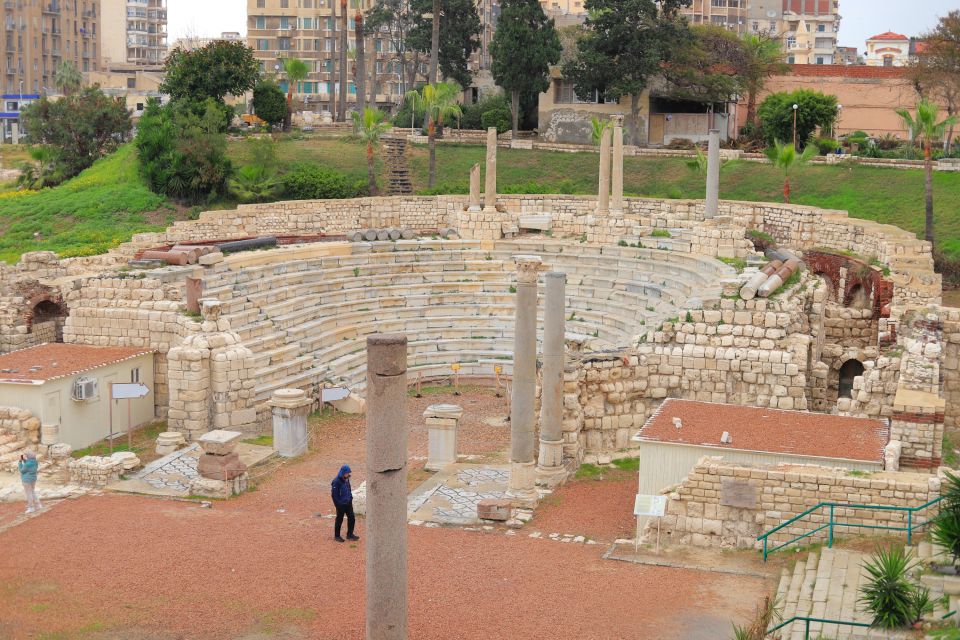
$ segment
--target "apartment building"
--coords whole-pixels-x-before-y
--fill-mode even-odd
[[[101,48],[103,63],[108,65],[131,64],[150,66],[162,64],[167,54],[167,15],[166,0],[101,0]]]
[[[43,93],[54,91],[54,72],[61,62],[70,61],[81,71],[97,70],[101,65],[98,38],[101,27],[100,0],[5,0],[2,5],[3,27],[3,74],[0,83],[2,106],[0,110],[0,135],[7,141],[13,134],[13,125],[18,123],[20,110]]]
[[[748,8],[748,0],[694,0],[690,6],[682,9],[682,13],[686,15],[690,23],[695,25],[704,24],[711,24],[729,29],[739,34],[744,32],[747,28]]]

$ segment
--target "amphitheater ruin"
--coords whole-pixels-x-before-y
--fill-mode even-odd
[[[189,442],[216,428],[255,434],[270,429],[273,393],[282,389],[303,389],[315,409],[327,387],[347,387],[355,400],[364,396],[366,335],[399,331],[409,337],[408,383],[449,377],[455,364],[462,379],[510,378],[514,372],[515,304],[523,262],[535,259],[541,283],[545,272],[565,273],[565,354],[562,358],[561,465],[570,471],[583,462],[635,450],[637,432],[667,398],[877,419],[888,427],[887,471],[905,470],[914,502],[926,501],[937,487],[916,474],[933,474],[941,463],[944,430],[957,428],[960,399],[960,310],[941,306],[941,279],[934,271],[929,244],[900,229],[850,217],[844,212],[788,204],[624,198],[620,130],[601,150],[612,149],[613,164],[601,170],[600,197],[496,194],[496,143],[489,147],[484,194],[478,168],[471,174],[471,195],[403,196],[244,205],[230,211],[209,211],[157,233],[144,233],[102,256],[62,259],[49,252],[27,253],[17,265],[0,266],[0,354],[50,342],[151,349],[154,353],[154,413]],[[762,524],[784,520],[817,502],[818,494],[799,491],[795,500],[761,500],[756,506],[766,517],[750,518],[736,508],[718,508],[717,491],[697,489],[697,479],[724,473],[724,461],[700,463],[673,493],[664,528],[688,543],[723,546],[754,546]],[[759,232],[802,259],[805,268],[769,297],[741,298],[740,288],[767,260],[751,238]],[[37,417],[7,409],[0,446],[0,464],[10,465],[24,446],[38,449],[46,464],[54,464],[54,443],[40,440]],[[835,483],[838,498],[866,494],[883,504],[899,499],[882,487]],[[185,264],[161,264],[150,259],[187,246]],[[359,242],[358,230],[406,230]],[[833,477],[835,468],[809,466],[803,473]],[[757,486],[785,481],[754,470]],[[543,303],[537,305],[538,329],[545,320]]]

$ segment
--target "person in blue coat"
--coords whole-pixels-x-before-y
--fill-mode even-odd
[[[38,464],[35,453],[30,451],[21,454],[18,466],[27,501],[26,513],[31,513],[42,509],[42,505],[36,495],[36,486],[38,470]]]
[[[354,514],[352,492],[350,482],[351,470],[348,465],[343,465],[337,476],[331,483],[331,496],[336,509],[335,532],[334,540],[344,543],[345,539],[341,535],[342,524],[345,515],[347,518],[347,535],[346,539],[355,541],[360,539],[354,532],[356,519]]]

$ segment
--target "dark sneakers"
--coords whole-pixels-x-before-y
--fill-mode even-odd
[[[353,534],[347,536],[347,540],[354,541],[356,541],[360,540],[360,537],[355,535],[351,535]]]
[[[335,536],[335,541],[340,542],[345,542],[345,540],[344,538],[339,536]]]

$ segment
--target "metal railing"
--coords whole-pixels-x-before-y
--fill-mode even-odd
[[[804,622],[804,640],[809,640],[810,636],[810,627],[811,623],[815,623],[832,624],[840,626],[848,626],[864,628],[871,628],[871,623],[825,619],[802,616],[795,616],[787,620],[782,622],[776,626],[766,631],[765,636],[767,636],[794,622]]]
[[[763,541],[763,558],[765,562],[769,555],[790,545],[828,529],[827,546],[832,548],[835,529],[840,527],[895,531],[905,531],[907,535],[907,545],[912,544],[912,532],[931,523],[932,518],[928,518],[922,522],[915,523],[914,514],[939,503],[943,497],[938,497],[922,505],[914,507],[909,507],[823,502],[786,521],[756,538]],[[835,513],[837,509],[902,512],[906,514],[907,521],[905,526],[841,522],[836,519]],[[769,544],[769,537],[779,531],[825,509],[830,510],[827,522],[809,531],[771,548]]]

